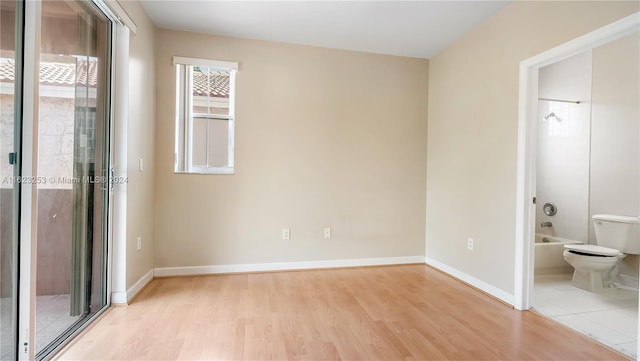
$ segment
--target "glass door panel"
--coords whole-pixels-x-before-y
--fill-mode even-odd
[[[22,2],[2,0],[0,4],[0,360],[16,359],[17,344],[18,264],[19,184],[16,179],[20,174],[19,160],[17,156],[20,144],[21,77],[20,68],[15,65],[21,63],[21,42],[17,39],[21,39],[23,13]]]
[[[108,167],[109,103],[109,67],[111,23],[88,2],[72,1],[42,1],[38,138],[38,176],[45,181],[38,185],[36,304],[36,350],[38,358],[45,356],[92,315],[106,305],[106,251],[107,237],[106,226],[108,185],[102,181]]]

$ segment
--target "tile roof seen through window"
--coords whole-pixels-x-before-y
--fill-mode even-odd
[[[219,71],[204,72],[194,68],[193,73],[193,96],[207,96],[219,98],[229,98],[229,86],[230,76],[229,72]]]
[[[89,61],[79,58],[76,63],[46,62],[41,62],[40,67],[40,83],[44,85],[59,86],[72,86],[86,84],[87,79],[90,87],[96,87],[98,74],[98,64],[97,60]],[[207,96],[219,98],[229,98],[230,73],[222,71],[214,71],[208,72],[195,69],[193,72],[193,96]],[[0,82],[14,82],[14,70],[15,64],[13,59],[5,58],[0,58]]]
[[[97,83],[98,69],[98,60],[90,61],[78,59],[76,63],[40,62],[40,72],[39,77],[40,83],[44,85],[61,86],[68,86],[83,85],[87,84],[91,87],[96,87]],[[15,80],[14,71],[15,64],[13,59],[0,58],[0,82],[12,82]]]

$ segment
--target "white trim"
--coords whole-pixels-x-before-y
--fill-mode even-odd
[[[124,26],[128,27],[133,35],[135,35],[137,31],[137,26],[126,11],[116,0],[94,0],[94,2],[101,10],[107,14],[112,13],[118,21],[122,23]],[[104,6],[101,6],[101,3],[106,3],[106,10]]]
[[[125,26],[116,24],[116,47],[113,58],[114,66],[114,88],[112,100],[113,104],[113,116],[112,120],[113,134],[112,169],[117,177],[127,177],[127,171],[128,138],[129,100],[129,31]],[[113,202],[112,213],[111,263],[111,303],[119,303],[123,297],[126,301],[126,266],[127,260],[126,256],[127,222],[127,183],[123,182],[109,185],[112,187],[111,193]]]
[[[535,159],[536,145],[535,122],[537,107],[538,89],[537,85],[538,77],[538,69],[545,66],[639,31],[640,31],[640,11],[573,40],[520,62],[519,90],[518,135],[516,210],[516,217],[514,287],[514,307],[521,310],[530,309],[533,290],[533,247],[535,208],[531,201],[535,194]]]
[[[195,106],[205,107],[209,105],[209,104],[213,104],[213,107],[220,108],[224,108],[229,109],[230,103],[230,98],[216,98],[205,96],[192,96],[192,105]],[[203,113],[201,114],[207,116],[225,117],[226,120],[234,115],[232,114],[227,115],[219,114],[215,114]],[[200,114],[196,113],[195,115]]]
[[[127,302],[131,300],[146,286],[154,279],[154,271],[155,270],[151,269],[144,275],[132,286],[126,291]]]
[[[126,305],[146,286],[154,279],[154,271],[155,270],[151,269],[144,275],[132,286],[125,292],[115,292],[111,293],[111,303],[115,305]]]
[[[193,104],[193,81],[192,83],[193,75],[193,68],[191,67],[177,65],[186,70],[182,73],[186,76],[182,80],[185,90],[183,107],[185,116],[184,121],[186,153],[186,168],[191,172],[193,153],[193,120],[192,116]]]
[[[111,295],[111,303],[117,305],[126,305],[147,285],[154,279],[154,270],[152,269],[144,275],[132,286],[125,292],[113,292]]]
[[[180,171],[174,173],[181,174],[223,174],[232,175],[236,173],[233,167],[217,167],[195,166],[191,166],[191,169],[188,171]]]
[[[510,305],[514,305],[514,296],[494,286],[472,276],[429,257],[425,257],[425,262],[426,264],[444,272],[451,276],[480,290]]]
[[[521,66],[532,67],[540,68],[565,59],[626,36],[634,33],[640,31],[640,11],[633,14],[565,43],[555,47],[521,62]]]
[[[19,271],[18,342],[19,346],[16,355],[19,360],[31,360],[35,358],[36,351],[35,334],[37,243],[37,184],[20,184],[20,199]],[[23,49],[24,57],[23,62],[22,113],[21,160],[21,177],[37,177],[38,153],[39,86],[39,71],[41,35],[41,1],[24,1],[24,38]]]
[[[426,259],[422,256],[406,256],[401,257],[366,258],[356,259],[320,260],[314,261],[284,262],[249,264],[212,265],[208,266],[174,267],[155,268],[153,271],[154,277],[184,276],[193,275],[220,274],[257,272],[276,271],[337,268],[369,266],[390,265],[413,264],[423,264]]]
[[[188,152],[183,151],[186,149],[188,140],[187,137],[186,120],[188,116],[184,103],[186,102],[185,95],[186,95],[185,84],[182,80],[186,75],[186,67],[179,65],[175,66],[176,71],[175,86],[175,92],[176,96],[175,103],[175,148],[174,171],[187,169],[188,160],[187,157]]]
[[[185,57],[177,56],[173,56],[173,64],[176,65],[204,66],[207,66],[212,68],[221,69],[238,70],[238,62],[233,62],[216,60],[196,58]]]
[[[116,96],[116,80],[115,59],[117,55],[117,24],[113,23],[111,27],[111,49],[109,89],[109,128],[108,132],[109,146],[109,159],[107,172],[111,175],[111,170],[113,169],[114,159],[113,153],[115,141],[114,121],[115,117],[115,107],[114,100]],[[111,303],[112,280],[113,270],[113,263],[114,215],[114,193],[110,186],[109,187],[107,202],[108,200],[107,221],[107,234],[106,275],[106,304],[108,307]]]
[[[204,113],[191,113],[191,118],[203,119],[212,120],[210,119],[219,120],[233,120],[233,115],[214,114]]]
[[[229,115],[231,116],[229,124],[228,141],[228,163],[229,167],[234,168],[235,160],[235,113],[236,81],[236,72],[231,72],[230,75],[229,103]]]
[[[114,305],[126,305],[127,303],[127,293],[125,292],[112,292],[111,295],[111,304]]]
[[[523,157],[523,161],[517,161],[517,175],[516,220],[522,220],[522,222],[516,222],[515,264],[514,275],[514,308],[525,311],[531,307],[530,299],[533,291],[533,264],[535,229],[536,206],[533,202],[536,186],[535,182],[536,158],[536,151],[535,147],[537,135],[535,121],[521,124],[519,119],[536,119],[537,107],[532,104],[537,104],[538,90],[538,69],[528,69],[521,64],[520,69],[520,79],[526,79],[526,91],[519,91],[518,155]]]

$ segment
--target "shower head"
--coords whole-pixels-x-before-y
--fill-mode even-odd
[[[554,118],[559,121],[560,121],[562,120],[558,117],[557,116],[554,112],[549,113],[548,115],[544,116],[544,119],[547,120],[550,118]]]

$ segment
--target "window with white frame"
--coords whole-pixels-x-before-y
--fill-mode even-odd
[[[238,67],[238,63],[201,59],[179,57],[175,56],[173,60],[176,70],[176,131],[175,172],[185,173],[234,174],[235,77]]]

